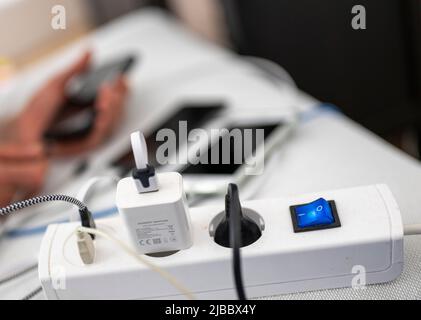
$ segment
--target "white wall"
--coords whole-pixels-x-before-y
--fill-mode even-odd
[[[56,46],[65,39],[70,39],[73,35],[88,29],[89,24],[89,20],[85,9],[84,0],[0,0],[0,56],[5,56],[10,58],[18,63],[30,59],[31,56],[38,55],[50,48]],[[66,10],[67,26],[67,30],[53,30],[51,27],[51,7],[59,4],[65,6]]]

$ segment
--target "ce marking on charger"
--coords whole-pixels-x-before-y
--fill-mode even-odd
[[[153,244],[152,239],[148,239],[144,240],[140,240],[139,243],[141,246],[150,245],[152,245]]]

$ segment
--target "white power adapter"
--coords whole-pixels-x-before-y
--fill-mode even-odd
[[[182,176],[178,173],[171,172],[156,174],[154,168],[147,164],[147,147],[143,136],[140,132],[136,132],[131,135],[132,146],[137,168],[133,170],[133,176],[125,178],[119,181],[116,193],[116,204],[127,229],[130,238],[138,253],[145,254],[175,251],[190,248],[192,244],[192,238],[189,213],[183,186]]]

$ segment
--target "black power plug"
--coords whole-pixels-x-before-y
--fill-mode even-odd
[[[239,300],[245,300],[247,299],[243,283],[241,267],[241,259],[240,248],[252,244],[261,237],[261,230],[257,223],[245,215],[243,213],[240,202],[238,188],[236,184],[229,184],[227,193],[225,199],[225,214],[222,220],[216,228],[214,236],[214,241],[220,245],[228,248],[232,248],[233,258],[233,273],[236,290]]]
[[[250,218],[243,214],[239,198],[239,194],[237,185],[231,183],[228,187],[228,192],[225,198],[225,216],[215,229],[214,240],[219,245],[229,248],[233,247],[230,234],[231,234],[230,229],[233,220],[231,215],[238,215],[234,221],[237,220],[240,227],[239,228],[241,234],[239,247],[245,247],[255,242],[261,237],[262,233],[260,227]]]

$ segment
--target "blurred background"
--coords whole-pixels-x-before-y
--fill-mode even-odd
[[[348,116],[415,157],[420,157],[421,111],[420,91],[421,79],[421,2],[417,0],[324,0],[320,1],[304,0],[125,0],[0,0],[0,83],[8,79],[21,70],[97,28],[123,15],[146,6],[158,6],[170,12],[177,17],[189,28],[203,37],[222,46],[229,47],[240,54],[259,56],[276,61],[289,72],[302,90],[321,100],[335,104]],[[57,32],[51,29],[51,7],[60,3],[66,7],[68,29]],[[367,11],[367,30],[355,31],[350,26],[351,7],[358,4],[364,5]]]

